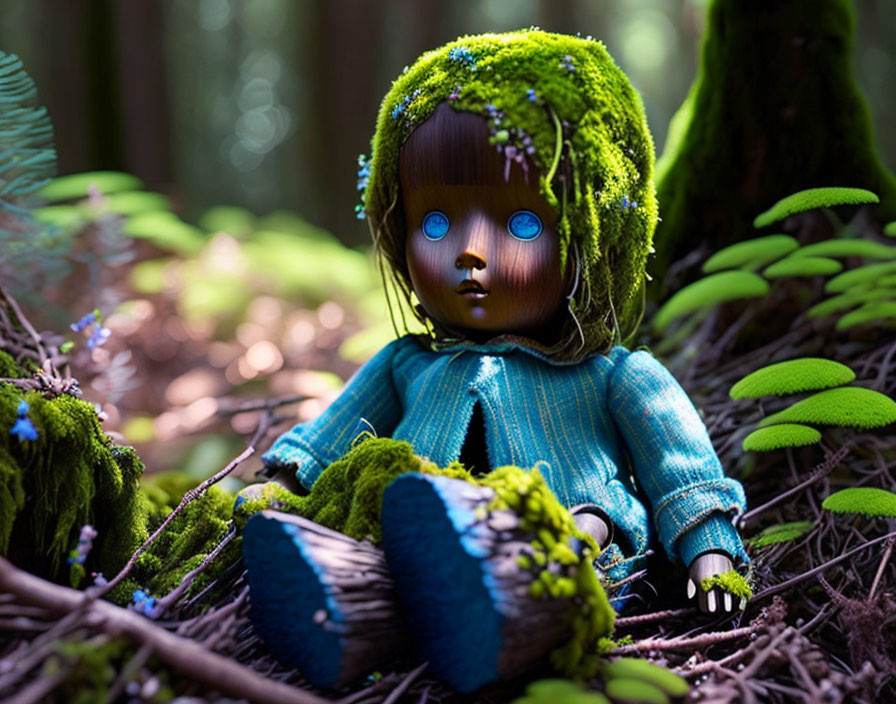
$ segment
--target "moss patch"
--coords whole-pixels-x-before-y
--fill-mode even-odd
[[[794,540],[804,535],[813,529],[813,524],[809,521],[796,521],[767,527],[759,533],[744,542],[752,548],[763,548],[771,545]]]
[[[729,392],[732,399],[755,398],[771,395],[785,395],[805,391],[823,389],[847,384],[855,379],[855,373],[848,367],[835,361],[822,358],[800,358],[765,366],[749,374],[733,385]]]
[[[796,424],[780,424],[756,430],[745,438],[742,446],[745,451],[769,451],[789,447],[803,446],[818,443],[821,439],[821,433],[815,429],[808,426]]]
[[[824,509],[837,513],[855,513],[873,517],[879,517],[896,518],[896,494],[887,490],[871,487],[852,487],[837,492],[827,497],[821,505]]]
[[[746,578],[733,569],[724,573],[703,579],[700,584],[701,588],[706,592],[717,586],[744,600],[749,600],[752,596],[753,592]]]
[[[856,387],[846,387],[822,391],[802,400],[779,412],[760,420],[759,427],[764,427],[778,423],[789,423],[835,425],[866,429],[886,426],[896,421],[896,402],[884,394],[868,389]]]

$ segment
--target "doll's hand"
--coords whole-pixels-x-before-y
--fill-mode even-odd
[[[582,505],[572,509],[572,517],[577,529],[582,532],[591,535],[595,540],[602,550],[606,546],[609,533],[609,527],[606,521],[599,515],[591,510],[589,505]]]
[[[726,612],[732,612],[739,604],[739,599],[721,586],[715,586],[707,592],[700,585],[704,579],[728,572],[733,569],[733,563],[727,554],[716,552],[707,552],[700,555],[694,559],[689,568],[689,577],[687,585],[687,595],[689,599],[697,595],[699,611],[706,613],[713,613],[719,610]]]

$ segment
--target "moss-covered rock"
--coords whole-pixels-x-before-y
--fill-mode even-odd
[[[752,218],[790,192],[838,183],[868,189],[881,197],[875,211],[881,220],[896,218],[896,180],[881,161],[874,147],[868,107],[854,80],[851,58],[855,19],[850,0],[763,0],[747,3],[736,0],[714,0],[710,3],[697,78],[676,120],[687,122],[678,139],[670,138],[657,169],[661,221],[656,236],[657,255],[650,272],[660,281],[669,265],[702,244],[714,251],[752,235]]]
[[[91,404],[67,395],[48,400],[35,391],[24,394],[12,384],[0,383],[0,553],[28,570],[57,581],[66,581],[70,568],[66,558],[77,543],[81,527],[89,523],[99,533],[82,567],[84,571],[116,572],[147,536],[148,505],[139,490],[139,479],[144,467],[131,448],[115,447],[102,430],[95,409]],[[27,416],[38,434],[33,441],[10,433],[19,417],[20,402],[24,399],[28,405]]]

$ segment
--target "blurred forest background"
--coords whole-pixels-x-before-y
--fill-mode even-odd
[[[2,0],[0,50],[20,56],[54,125],[60,175],[111,169],[140,179],[99,181],[89,198],[84,185],[56,192],[46,219],[76,237],[68,247],[69,270],[50,286],[37,277],[15,289],[41,324],[80,342],[71,356],[87,397],[101,406],[108,430],[135,445],[151,470],[182,468],[196,477],[206,477],[236,452],[259,419],[248,399],[294,397],[283,424],[316,416],[352,371],[393,335],[379,279],[369,255],[367,224],[355,218],[357,155],[367,153],[379,103],[394,77],[420,54],[460,35],[529,27],[599,37],[642,94],[659,156],[670,120],[694,79],[707,0],[101,0]],[[896,168],[896,19],[891,0],[856,0],[855,73],[872,110],[876,141],[886,165]],[[98,307],[112,335],[106,343],[90,350],[67,325]]]

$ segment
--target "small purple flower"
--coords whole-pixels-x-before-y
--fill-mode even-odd
[[[71,551],[68,560],[68,564],[83,564],[92,548],[92,540],[97,537],[98,533],[91,525],[87,524],[81,527],[77,546]]]
[[[449,93],[448,99],[452,101],[457,101],[460,97],[462,87],[458,84],[450,95]]]
[[[94,585],[99,586],[105,586],[108,582],[108,581],[101,572],[93,574],[93,581]]]

